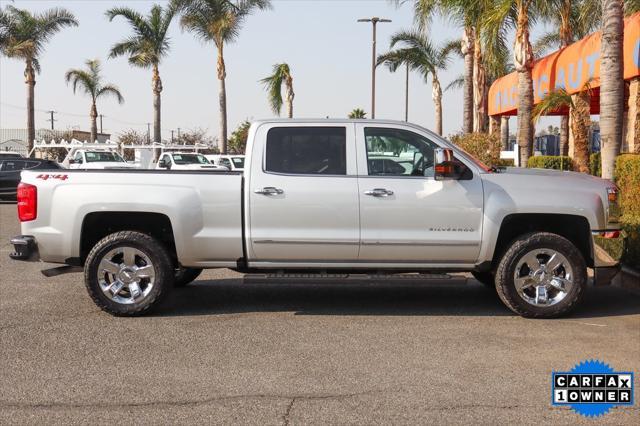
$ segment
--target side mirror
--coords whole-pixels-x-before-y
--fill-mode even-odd
[[[446,148],[438,148],[434,150],[435,180],[439,181],[448,180],[459,180],[465,178],[468,174],[469,170],[461,161],[454,159],[453,150]]]
[[[69,162],[69,164],[76,164],[76,160],[74,159],[70,159]]]
[[[161,168],[167,168],[166,160],[162,159],[158,162],[158,166]]]

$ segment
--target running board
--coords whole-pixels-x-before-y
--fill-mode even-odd
[[[83,268],[79,266],[66,265],[58,267],[42,270],[41,273],[46,277],[53,277],[64,274],[71,273],[82,272]]]
[[[343,280],[365,282],[378,282],[388,280],[410,282],[421,282],[431,280],[448,280],[453,277],[448,274],[433,274],[429,273],[411,274],[369,274],[312,273],[250,273],[244,275],[244,283],[275,283],[280,282],[289,284],[294,283],[331,281],[338,281]]]

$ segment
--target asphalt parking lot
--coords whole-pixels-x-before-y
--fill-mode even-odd
[[[39,272],[45,265],[10,261],[8,238],[19,233],[14,205],[0,205],[0,424],[48,423],[185,424],[193,423],[238,424],[480,424],[593,424],[592,420],[550,405],[551,370],[568,370],[581,360],[597,357],[618,370],[631,370],[640,376],[640,296],[620,288],[591,288],[582,307],[570,317],[557,320],[528,320],[512,315],[491,291],[466,277],[410,282],[405,280],[295,283],[270,282],[266,284],[244,283],[242,276],[227,270],[206,271],[192,287],[176,290],[161,311],[151,316],[133,319],[113,318],[96,308],[85,292],[81,274],[71,274],[45,279]],[[635,424],[640,416],[637,391],[634,408],[616,408],[598,420],[599,424]]]

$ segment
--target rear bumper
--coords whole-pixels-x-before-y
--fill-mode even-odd
[[[14,237],[10,241],[14,247],[14,251],[9,254],[10,258],[15,260],[30,261],[35,261],[39,260],[38,246],[36,240],[33,236],[23,235]]]
[[[626,247],[626,235],[624,231],[616,230],[606,230],[604,231],[592,231],[592,244],[594,267],[594,277],[595,285],[608,285],[620,270],[620,262]]]

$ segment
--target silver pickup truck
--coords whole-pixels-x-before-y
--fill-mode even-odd
[[[578,305],[587,285],[587,268],[593,268],[596,285],[607,284],[616,273],[625,241],[618,225],[617,189],[611,182],[583,174],[533,169],[491,169],[425,128],[401,122],[374,120],[326,120],[268,120],[254,122],[250,127],[245,172],[125,170],[24,171],[18,193],[18,212],[23,234],[12,239],[14,259],[43,261],[69,265],[58,269],[84,267],[84,278],[89,294],[99,307],[114,315],[130,316],[142,314],[157,306],[173,286],[182,286],[194,280],[203,268],[229,268],[243,272],[366,273],[470,272],[481,282],[493,288],[508,307],[522,316],[544,318],[563,315]]]

